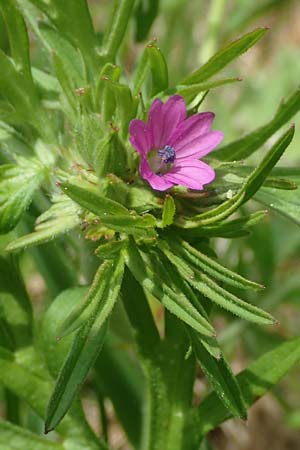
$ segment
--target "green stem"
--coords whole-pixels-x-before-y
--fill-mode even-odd
[[[166,311],[165,316],[166,329],[164,366],[165,382],[168,388],[168,393],[170,408],[168,430],[166,442],[166,450],[185,450],[184,435],[184,430],[189,411],[191,407],[193,389],[195,366],[194,355],[187,355],[189,348],[189,341],[182,325],[176,317]]]
[[[160,340],[148,303],[143,290],[128,270],[126,270],[122,294],[125,308],[135,334],[137,344],[141,355],[142,363],[148,386],[146,406],[144,412],[144,423],[141,447],[142,450],[184,450],[184,429],[187,412],[191,406],[192,390],[194,375],[194,357],[185,358],[188,348],[188,341],[180,321],[166,312],[166,336],[164,340]]]
[[[117,53],[121,44],[124,39],[124,35],[134,6],[135,0],[115,0],[113,5],[109,23],[106,30],[103,40],[103,48],[105,57],[107,61],[115,62],[116,57]]]

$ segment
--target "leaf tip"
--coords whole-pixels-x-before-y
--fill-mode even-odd
[[[46,435],[54,429],[50,427],[46,424],[45,423],[44,431],[44,435]]]

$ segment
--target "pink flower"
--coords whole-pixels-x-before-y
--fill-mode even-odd
[[[215,177],[215,172],[210,166],[199,160],[213,150],[223,139],[223,133],[219,131],[211,131],[210,127],[214,118],[214,114],[210,112],[199,113],[186,119],[186,106],[182,96],[174,95],[165,103],[158,99],[154,100],[150,109],[147,123],[137,119],[132,120],[130,124],[130,141],[133,146],[141,155],[140,170],[141,176],[156,190],[163,191],[175,185],[182,185],[191,189],[202,190],[204,185],[211,182]]]

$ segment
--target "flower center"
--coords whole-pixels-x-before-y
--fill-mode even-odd
[[[162,149],[158,150],[157,154],[161,157],[161,161],[165,164],[173,164],[176,158],[176,153],[174,149],[174,148],[169,145],[167,145]]]
[[[173,147],[167,144],[163,149],[153,150],[148,153],[148,161],[152,171],[158,175],[161,176],[169,171],[173,164],[176,158],[176,153]]]

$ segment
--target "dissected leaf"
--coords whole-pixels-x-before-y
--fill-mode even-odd
[[[31,202],[34,194],[44,180],[47,170],[45,167],[40,164],[38,160],[32,159],[26,159],[22,157],[18,157],[17,164],[7,164],[0,166],[0,232],[5,233],[13,229],[16,225]]]
[[[80,221],[79,214],[80,210],[76,204],[67,197],[62,195],[54,198],[54,204],[37,219],[34,232],[21,237],[8,244],[6,251],[11,252],[37,245],[39,245],[54,239],[79,225]]]

